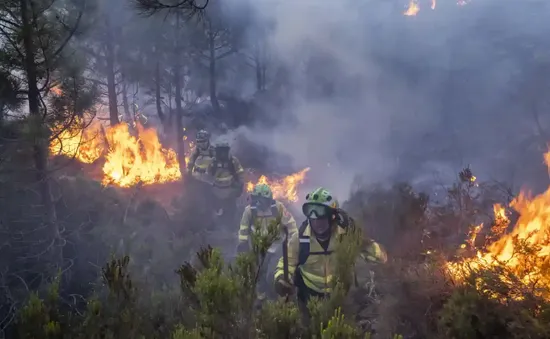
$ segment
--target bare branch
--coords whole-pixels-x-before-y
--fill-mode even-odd
[[[180,0],[174,4],[167,4],[162,1],[164,0],[133,0],[136,7],[140,14],[148,17],[153,15],[163,10],[174,11],[182,11],[187,12],[188,16],[193,16],[199,14],[204,10],[205,10],[210,0],[203,0],[203,5],[197,4],[198,0]]]

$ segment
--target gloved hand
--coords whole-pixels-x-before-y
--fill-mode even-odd
[[[237,247],[237,253],[245,253],[249,251],[249,244],[246,242],[240,242]]]
[[[337,213],[338,223],[341,227],[346,228],[350,226],[353,226],[353,219],[350,217],[349,217],[348,213],[341,209],[337,209]]]
[[[274,285],[275,290],[278,295],[283,297],[292,294],[294,289],[293,285],[292,285],[282,277],[279,277],[275,282],[275,287]]]

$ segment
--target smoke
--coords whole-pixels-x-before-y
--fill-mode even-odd
[[[274,61],[270,66],[272,75],[284,74],[290,83],[283,97],[286,105],[284,110],[269,112],[281,120],[276,128],[257,127],[245,132],[248,137],[279,152],[290,155],[296,168],[311,166],[309,185],[328,187],[344,200],[358,184],[381,183],[404,179],[414,182],[430,180],[454,180],[459,169],[470,164],[480,179],[507,179],[513,172],[517,181],[516,156],[527,156],[518,146],[533,134],[532,120],[525,122],[524,106],[516,99],[510,99],[511,93],[521,86],[523,71],[529,68],[531,62],[522,43],[543,37],[550,27],[543,19],[541,3],[526,5],[491,0],[473,1],[464,6],[457,6],[455,2],[438,2],[436,10],[429,9],[431,2],[427,2],[416,17],[402,16],[408,2],[364,1],[289,1],[255,0],[246,2],[252,9],[255,22],[269,22],[268,45]],[[242,4],[247,0],[233,0],[226,5]],[[540,159],[540,150],[533,150],[531,154]],[[261,39],[253,34],[250,39]],[[524,178],[533,176],[524,172]]]

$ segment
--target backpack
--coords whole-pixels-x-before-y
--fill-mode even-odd
[[[195,165],[195,163],[201,153],[199,149],[197,148],[195,148],[195,149],[191,157],[190,158],[189,165],[192,169]],[[210,158],[214,158],[214,149],[211,147],[209,147],[208,152],[208,154]]]
[[[232,156],[227,162],[218,162],[218,160],[214,157],[213,156],[213,160],[210,174],[213,176],[216,174],[216,170],[219,168],[227,168],[233,177],[236,177],[237,174],[236,171]]]

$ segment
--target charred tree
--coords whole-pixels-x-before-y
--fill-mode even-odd
[[[59,266],[62,260],[59,245],[60,235],[57,223],[57,218],[56,211],[50,187],[50,179],[48,175],[48,147],[47,140],[42,133],[33,136],[33,157],[36,173],[36,178],[42,202],[44,207],[45,223],[53,246],[49,246],[51,256],[52,264]],[[26,0],[20,0],[20,4],[22,31],[22,36],[25,56],[24,61],[28,91],[28,103],[31,122],[34,126],[39,131],[45,128],[43,124],[43,115],[40,108],[40,93],[38,85],[38,76],[36,60],[37,58],[37,52],[35,48],[36,42],[34,41],[35,29],[32,22],[35,13],[32,13],[31,4]]]
[[[110,124],[113,126],[119,124],[118,102],[116,86],[115,66],[116,62],[115,45],[111,23],[111,19],[106,15],[106,30],[107,28],[105,46],[106,68],[106,72],[108,96],[109,116]]]
[[[177,152],[179,165],[182,177],[186,174],[185,147],[183,140],[184,137],[183,132],[183,124],[182,89],[182,47],[178,38],[180,31],[181,18],[178,13],[176,20],[175,31],[176,35],[174,52],[174,64],[173,71],[175,90],[175,96],[176,112],[175,116],[176,122],[175,124],[177,141]]]
[[[210,20],[208,20],[208,32],[207,30],[208,43],[209,79],[209,92],[212,106],[215,111],[220,111],[220,106],[217,95],[217,80],[216,57],[216,37],[218,33],[212,30],[212,25]]]
[[[160,65],[160,61],[157,60],[155,66],[155,102],[156,106],[157,114],[163,126],[166,126],[165,116],[162,109],[161,83],[162,79],[161,80]]]

